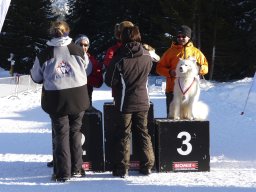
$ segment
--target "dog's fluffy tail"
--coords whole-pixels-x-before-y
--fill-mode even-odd
[[[207,104],[201,101],[198,101],[193,108],[193,114],[195,119],[198,120],[206,120],[208,117],[209,112],[209,108]]]

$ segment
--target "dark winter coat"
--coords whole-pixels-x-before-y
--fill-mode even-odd
[[[152,60],[149,52],[142,47],[141,43],[136,42],[132,42],[121,46],[116,53],[105,75],[105,84],[115,89],[116,92],[114,98],[115,104],[121,112],[125,113],[129,113],[143,111],[148,111],[149,107],[149,99],[147,86],[148,78],[152,65]]]
[[[31,77],[35,83],[43,83],[41,103],[43,110],[47,113],[51,115],[61,115],[76,114],[87,109],[89,106],[89,100],[87,88],[87,76],[85,71],[87,67],[84,60],[84,54],[82,49],[73,43],[71,38],[67,37],[60,38],[55,38],[47,42],[48,48],[41,52],[36,58],[32,69],[31,70]]]

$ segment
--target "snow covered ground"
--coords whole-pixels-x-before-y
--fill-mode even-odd
[[[209,172],[167,173],[154,173],[149,176],[141,176],[136,172],[129,172],[130,176],[125,179],[117,178],[113,177],[110,172],[98,173],[88,172],[86,178],[73,179],[69,182],[63,183],[57,183],[50,180],[52,172],[52,169],[46,167],[46,163],[52,159],[51,154],[51,127],[50,120],[47,114],[43,112],[40,106],[40,91],[31,93],[24,95],[19,95],[19,99],[8,99],[8,97],[0,98],[0,192],[44,192],[48,191],[59,192],[121,192],[129,192],[133,191],[148,192],[235,192],[256,192],[256,151],[255,147],[256,131],[256,90],[252,90],[248,100],[244,115],[239,115],[243,110],[248,93],[252,82],[252,78],[246,78],[238,81],[220,83],[214,82],[202,81],[201,99],[209,105],[210,111],[209,117],[210,125],[210,151],[211,159],[210,164],[211,170]],[[103,85],[103,87],[96,89],[93,94],[93,105],[98,109],[102,111],[104,102],[112,101],[110,89]],[[151,100],[154,104],[154,113],[155,117],[165,117],[165,98],[163,94],[160,93],[151,95]],[[0,86],[1,92],[6,90]]]

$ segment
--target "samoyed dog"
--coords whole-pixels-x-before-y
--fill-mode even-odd
[[[170,103],[169,114],[169,119],[180,120],[184,119],[191,120],[203,120],[207,119],[208,115],[208,107],[204,102],[199,101],[200,91],[199,68],[196,63],[196,59],[191,57],[187,59],[180,59],[177,65],[176,70],[176,76],[173,95],[174,94],[172,102]]]

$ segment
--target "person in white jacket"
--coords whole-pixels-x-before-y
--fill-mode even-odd
[[[49,114],[52,124],[52,130],[54,134],[53,140],[54,148],[53,154],[54,160],[54,179],[57,181],[64,182],[73,177],[85,175],[82,169],[82,151],[81,138],[82,136],[81,129],[84,112],[89,106],[89,100],[87,88],[87,77],[86,72],[87,64],[86,64],[83,50],[78,46],[74,44],[69,36],[70,29],[68,25],[65,21],[55,21],[50,28],[50,34],[53,38],[47,42],[48,47],[37,55],[33,66],[31,70],[31,76],[34,82],[43,84],[42,91],[41,105],[44,111]]]

